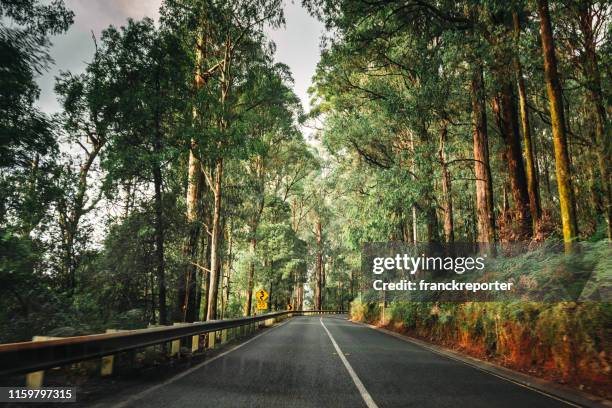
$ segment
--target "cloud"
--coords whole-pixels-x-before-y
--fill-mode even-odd
[[[55,77],[62,71],[70,71],[74,73],[80,73],[84,71],[87,63],[93,57],[94,49],[92,31],[98,39],[102,31],[110,25],[119,26],[125,25],[128,17],[138,20],[145,17],[158,18],[161,0],[65,0],[66,6],[75,13],[75,21],[67,33],[51,38],[53,45],[49,52],[56,62],[47,73],[39,77],[37,81],[41,90],[41,95],[37,104],[44,112],[51,113],[58,112],[60,107],[54,92]]]
[[[128,17],[135,19],[140,19],[144,17],[150,17],[157,20],[159,13],[159,8],[161,4],[161,0],[68,0],[66,3],[68,7],[74,11],[76,16],[74,28],[80,29],[91,30],[98,32],[111,25],[119,26],[124,25]]]

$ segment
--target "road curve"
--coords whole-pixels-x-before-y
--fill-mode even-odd
[[[568,407],[565,403],[434,353],[415,345],[336,316],[324,317],[295,317],[255,338],[246,344],[178,378],[167,381],[163,385],[132,396],[115,408],[140,407],[160,408],[221,407],[318,407],[453,407],[513,407]]]

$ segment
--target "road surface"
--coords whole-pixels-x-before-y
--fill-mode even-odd
[[[487,407],[569,407],[566,403],[476,369],[365,326],[354,324],[339,316],[292,318],[210,361],[126,399],[114,407],[182,408],[199,407],[276,407],[289,408],[312,407],[370,407]]]

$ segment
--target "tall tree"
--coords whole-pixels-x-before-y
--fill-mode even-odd
[[[491,170],[489,160],[489,147],[487,123],[482,67],[478,64],[472,67],[472,77],[470,85],[470,91],[472,106],[473,150],[474,163],[476,182],[476,196],[478,236],[478,241],[484,243],[491,243],[495,242],[495,221],[493,201],[493,192]]]
[[[549,9],[547,0],[537,0],[537,9],[540,20],[540,32],[547,91],[549,100],[554,146],[556,173],[564,243],[569,244],[576,239],[578,234],[574,196],[572,185],[567,139],[565,115],[563,104],[562,90],[557,69],[557,62]]]
[[[599,172],[603,202],[603,213],[607,226],[607,237],[612,240],[612,188],[610,176],[609,161],[612,154],[610,128],[607,111],[605,106],[601,75],[600,62],[597,47],[597,37],[602,35],[601,31],[605,30],[606,21],[609,17],[609,10],[605,2],[591,1],[571,1],[570,8],[577,16],[579,30],[582,35],[581,41],[582,51],[581,65],[588,95],[589,111],[594,120],[594,142]]]
[[[522,65],[520,59],[520,48],[519,48],[521,28],[519,14],[515,4],[512,13],[513,26],[515,41],[514,69],[518,88],[520,119],[521,117],[521,128],[523,135],[523,139],[525,163],[529,199],[534,232],[538,229],[542,211],[541,207],[538,178],[535,159],[534,146],[530,121],[526,87]]]
[[[110,140],[103,165],[107,172],[107,184],[112,185],[115,181],[127,180],[148,185],[153,184],[154,227],[159,319],[160,324],[167,324],[166,288],[165,231],[165,214],[164,194],[165,174],[169,163],[177,158],[176,153],[181,143],[176,131],[182,127],[182,123],[177,123],[177,119],[186,107],[183,96],[187,91],[185,84],[188,73],[187,67],[189,60],[179,45],[176,37],[167,31],[158,31],[150,18],[138,22],[128,20],[128,25],[119,30],[112,28],[105,30],[102,37],[104,48],[109,55],[105,58],[113,69],[111,98],[118,104],[113,126],[114,134]]]

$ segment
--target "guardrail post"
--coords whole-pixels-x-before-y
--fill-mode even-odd
[[[180,352],[180,343],[181,339],[176,339],[171,342],[170,355],[171,357],[179,354]],[[173,323],[173,326],[178,326],[183,325],[183,323]]]
[[[215,348],[216,338],[216,332],[209,332],[208,335],[208,347],[209,349],[213,349]]]
[[[201,336],[200,334],[196,334],[191,337],[191,352],[194,353],[200,350],[200,344]],[[198,321],[194,322],[195,323],[202,323],[204,322]],[[206,344],[204,344],[204,349],[206,346]]]
[[[44,378],[44,370],[34,372],[26,374],[26,384],[27,388],[33,389],[37,389],[42,387]],[[32,341],[42,341],[47,340],[60,339],[60,337],[38,336],[33,336]]]
[[[194,335],[193,337],[192,335],[191,348],[192,353],[194,353],[198,351],[199,349],[199,345],[200,335]]]
[[[112,374],[113,373],[114,359],[114,355],[108,355],[110,356],[106,356],[102,357],[101,362],[101,368],[100,372],[101,376],[108,376]],[[108,329],[107,328],[106,333],[115,333],[120,331],[116,329]]]

